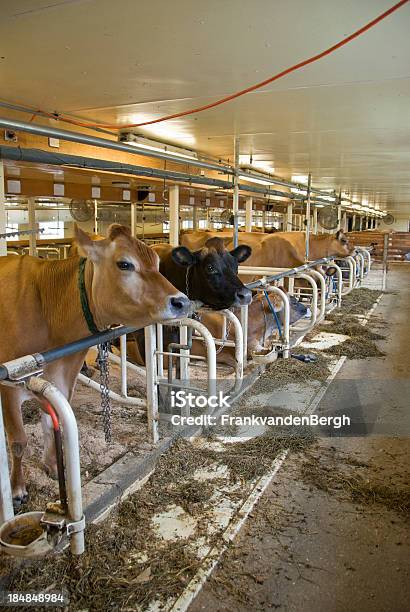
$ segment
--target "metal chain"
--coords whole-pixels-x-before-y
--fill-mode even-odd
[[[230,329],[231,329],[232,322],[229,318],[226,327],[226,331],[225,336],[226,337],[222,338],[222,343],[216,352],[216,355],[218,355],[225,347],[226,342],[228,341]]]
[[[97,362],[100,372],[100,381],[101,403],[103,418],[103,428],[106,442],[110,443],[112,439],[111,416],[111,408],[109,392],[109,358],[108,360],[109,342],[98,345],[98,353]]]

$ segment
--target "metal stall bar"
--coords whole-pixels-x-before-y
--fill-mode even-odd
[[[292,328],[296,330],[305,334],[313,328],[316,323],[318,319],[317,315],[318,305],[318,288],[316,283],[314,279],[306,273],[298,273],[295,278],[299,278],[307,281],[311,285],[312,289],[311,321],[305,326],[300,327],[296,327],[297,324]]]
[[[354,258],[350,256],[343,259],[342,261],[345,261],[347,265],[347,268],[341,268],[343,273],[343,269],[348,271],[348,282],[347,287],[342,289],[342,296],[348,294],[354,288],[355,282],[355,263]]]
[[[291,269],[263,267],[239,266],[239,274],[245,274],[257,276],[263,276],[263,278],[246,284],[246,287],[250,289],[255,289],[263,287],[268,283],[287,277],[292,277],[313,267],[321,265],[327,264],[333,261],[333,257],[326,257]]]
[[[241,324],[239,320],[233,312],[225,308],[221,313],[224,317],[230,321],[233,326],[234,334],[235,338],[234,342],[235,354],[235,376],[236,382],[242,380],[243,376],[244,362],[243,357],[244,351],[243,332]],[[223,345],[223,339],[222,342]]]
[[[241,307],[240,312],[240,319],[243,335],[243,363],[245,368],[247,364],[247,349],[248,341],[247,343],[248,335],[248,317],[249,313],[248,309],[248,305]]]
[[[13,508],[12,497],[8,465],[8,459],[5,434],[1,401],[1,395],[0,398],[0,525],[13,518],[14,514]]]
[[[207,389],[208,395],[214,395],[216,392],[216,351],[214,339],[208,329],[200,322],[194,319],[187,318],[183,318],[178,320],[170,322],[164,322],[163,325],[178,327],[189,327],[198,332],[203,339],[207,350]],[[186,355],[179,355],[176,353],[170,353],[166,351],[162,351],[162,355],[170,355],[174,357],[186,359]],[[157,383],[165,386],[169,386],[167,382],[158,378],[157,379]],[[188,388],[188,385],[181,384],[182,387]],[[159,355],[159,351],[155,351],[155,355]],[[171,386],[179,386],[172,383]],[[148,378],[148,370],[147,372],[147,380]]]
[[[309,269],[309,274],[319,281],[320,287],[320,309],[319,314],[317,318],[317,323],[324,319],[326,311],[326,287],[324,275],[318,271],[313,269]]]
[[[151,325],[144,328],[145,340],[145,353],[146,371],[147,383],[146,387],[147,393],[147,398],[146,402],[147,408],[147,412],[148,430],[155,445],[159,441],[158,421],[159,423],[158,403],[158,392],[157,361],[156,338],[156,325]]]
[[[221,338],[214,338],[215,345],[222,347],[233,347],[235,354],[235,382],[237,383],[242,380],[243,376],[244,362],[244,336],[242,326],[239,318],[229,309],[224,309],[217,312],[222,316],[222,329]],[[233,328],[234,340],[229,340],[226,322],[228,320]],[[212,310],[205,308],[201,308],[201,311],[216,312]],[[242,315],[242,307],[240,313]]]
[[[30,377],[26,383],[26,387],[34,393],[47,400],[55,410],[62,425],[63,446],[67,493],[68,515],[67,532],[70,537],[71,553],[78,555],[84,553],[84,535],[85,523],[82,506],[80,461],[77,423],[69,402],[57,388],[49,382],[39,377]]]
[[[336,282],[337,288],[336,307],[340,307],[342,302],[342,296],[343,282],[342,269],[337,264],[333,262],[331,265],[332,268],[335,268],[336,272],[337,281]],[[329,295],[331,296],[332,294],[336,293],[333,288]]]
[[[147,403],[142,398],[131,397],[127,395],[119,394],[115,392],[110,389],[108,392],[109,397],[114,401],[116,401],[126,405],[140,406],[145,409]],[[80,373],[77,378],[78,381],[82,383],[82,384],[99,392],[101,392],[101,387],[100,383]],[[142,409],[137,411],[138,414],[145,414],[145,410]]]
[[[358,258],[359,262],[359,274],[360,282],[362,282],[364,278],[365,263],[363,254],[361,253],[363,252],[356,252],[356,257]]]
[[[257,363],[262,364],[266,364],[271,363],[277,359],[278,352],[282,352],[283,358],[287,359],[290,355],[290,304],[288,296],[281,288],[274,285],[267,285],[266,289],[270,292],[276,293],[281,298],[284,308],[284,320],[282,330],[281,346],[279,351],[278,349],[278,345],[274,345],[268,353],[261,354],[255,353],[252,355],[252,359]]]

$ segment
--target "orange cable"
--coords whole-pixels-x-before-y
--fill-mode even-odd
[[[406,4],[410,0],[402,0],[383,13],[350,35],[324,51],[292,66],[261,82],[220,99],[212,103],[199,107],[140,123],[126,124],[121,126],[101,123],[90,123],[78,121],[61,115],[38,111],[55,119],[81,127],[88,128],[122,129],[127,128],[140,127],[157,123],[205,111],[230,101],[267,85],[295,71],[319,60],[335,51],[353,40],[370,29],[397,10]]]

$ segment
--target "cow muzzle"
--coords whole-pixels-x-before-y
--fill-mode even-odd
[[[185,294],[181,293],[176,294],[168,297],[166,307],[163,312],[162,319],[177,319],[182,318],[186,316],[191,313],[191,302]]]
[[[234,306],[243,306],[248,305],[251,303],[252,299],[252,294],[251,290],[247,288],[245,286],[236,291],[235,296]]]

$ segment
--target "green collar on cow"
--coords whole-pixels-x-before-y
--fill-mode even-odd
[[[100,332],[94,320],[90,307],[85,285],[85,268],[87,259],[83,257],[80,260],[79,267],[78,284],[79,288],[81,305],[83,314],[85,319],[87,323],[88,328],[91,334],[95,334]]]

